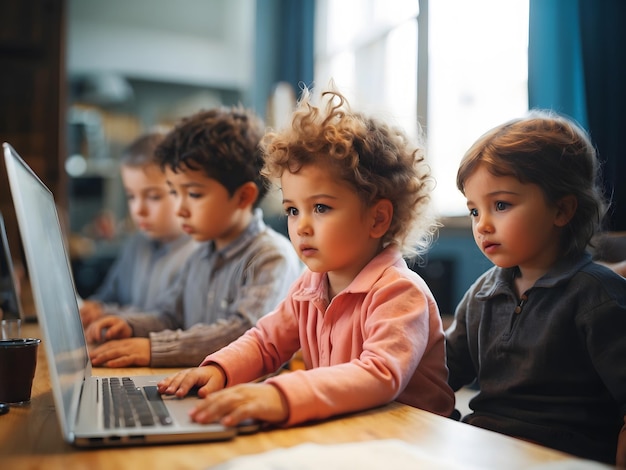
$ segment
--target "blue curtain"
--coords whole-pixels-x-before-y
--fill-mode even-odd
[[[626,20],[626,0],[530,0],[529,49],[529,107],[551,108],[574,118],[589,131],[599,153],[603,166],[603,181],[607,195],[611,198],[612,204],[607,223],[608,230],[626,230],[626,156],[621,138],[626,125],[626,31],[623,26]]]
[[[276,83],[280,81],[290,83],[297,92],[300,82],[310,86],[313,82],[314,72],[314,26],[315,0],[257,0],[256,13],[255,79],[252,92],[252,101],[255,109],[264,116],[266,101]]]
[[[587,128],[587,113],[584,87],[585,85],[582,60],[582,48],[580,35],[578,0],[531,0],[529,17],[528,82],[529,108],[549,108],[576,119],[583,127]]]

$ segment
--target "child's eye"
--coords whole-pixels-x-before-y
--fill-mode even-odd
[[[328,212],[331,208],[328,206],[324,204],[316,204],[315,207],[315,212],[318,213],[323,213]]]
[[[129,201],[135,200],[134,199],[134,195],[128,194],[126,196],[126,200]]]
[[[497,211],[503,211],[510,207],[511,204],[501,201],[497,201],[495,205]]]
[[[201,193],[189,192],[188,194],[190,198],[197,199],[201,198],[202,196],[202,194]]]
[[[148,200],[153,201],[158,201],[162,199],[163,195],[163,193],[155,191],[153,192],[149,192],[146,196]]]
[[[469,216],[472,217],[476,217],[478,214],[478,210],[476,209],[470,209],[469,212]]]
[[[285,213],[288,217],[295,216],[298,214],[298,210],[294,207],[287,207],[289,208],[285,208]]]

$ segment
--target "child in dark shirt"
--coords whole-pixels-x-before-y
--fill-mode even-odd
[[[466,197],[475,241],[484,254],[496,265],[480,277],[469,289],[456,310],[454,322],[446,333],[449,382],[454,391],[477,380],[479,391],[469,404],[473,412],[462,419],[468,423],[551,447],[583,457],[626,466],[626,365],[626,280],[604,266],[594,263],[585,249],[600,224],[607,207],[599,187],[597,153],[587,134],[570,120],[550,112],[534,111],[528,117],[507,122],[483,135],[465,154],[457,174],[457,185]]]

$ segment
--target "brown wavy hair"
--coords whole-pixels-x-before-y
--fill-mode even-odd
[[[561,244],[562,254],[580,253],[585,250],[594,234],[600,230],[608,207],[601,188],[600,167],[596,150],[585,130],[572,120],[549,110],[531,110],[526,117],[512,120],[494,128],[480,137],[464,155],[457,174],[457,188],[464,193],[464,183],[481,163],[495,176],[513,176],[523,183],[531,183],[540,187],[548,204],[553,205],[565,196],[574,195],[577,200],[577,207],[574,215],[564,229]]]
[[[325,106],[314,106],[310,91],[305,87],[289,126],[281,130],[267,133],[261,143],[265,156],[265,165],[262,171],[270,178],[279,178],[285,170],[296,174],[303,166],[322,164],[330,166],[339,178],[352,187],[367,208],[380,199],[387,199],[393,204],[393,217],[388,231],[382,239],[383,247],[393,242],[407,255],[421,254],[429,247],[438,226],[431,212],[431,193],[434,183],[424,156],[424,148],[421,142],[412,144],[403,130],[361,113],[352,111],[346,98],[336,90],[325,91],[321,96]]]

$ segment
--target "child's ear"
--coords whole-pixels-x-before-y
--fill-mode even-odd
[[[577,207],[577,200],[576,196],[572,195],[567,195],[560,199],[556,204],[557,210],[555,221],[555,225],[558,227],[563,227],[568,224],[573,217],[576,211]]]
[[[253,182],[247,182],[240,186],[237,190],[234,196],[238,199],[237,202],[239,207],[242,208],[253,206],[256,201],[258,197],[259,191],[257,185]]]
[[[381,199],[374,204],[370,210],[372,217],[372,225],[370,229],[370,236],[373,238],[382,238],[388,230],[392,220],[393,214],[393,206],[390,200],[386,199]]]

